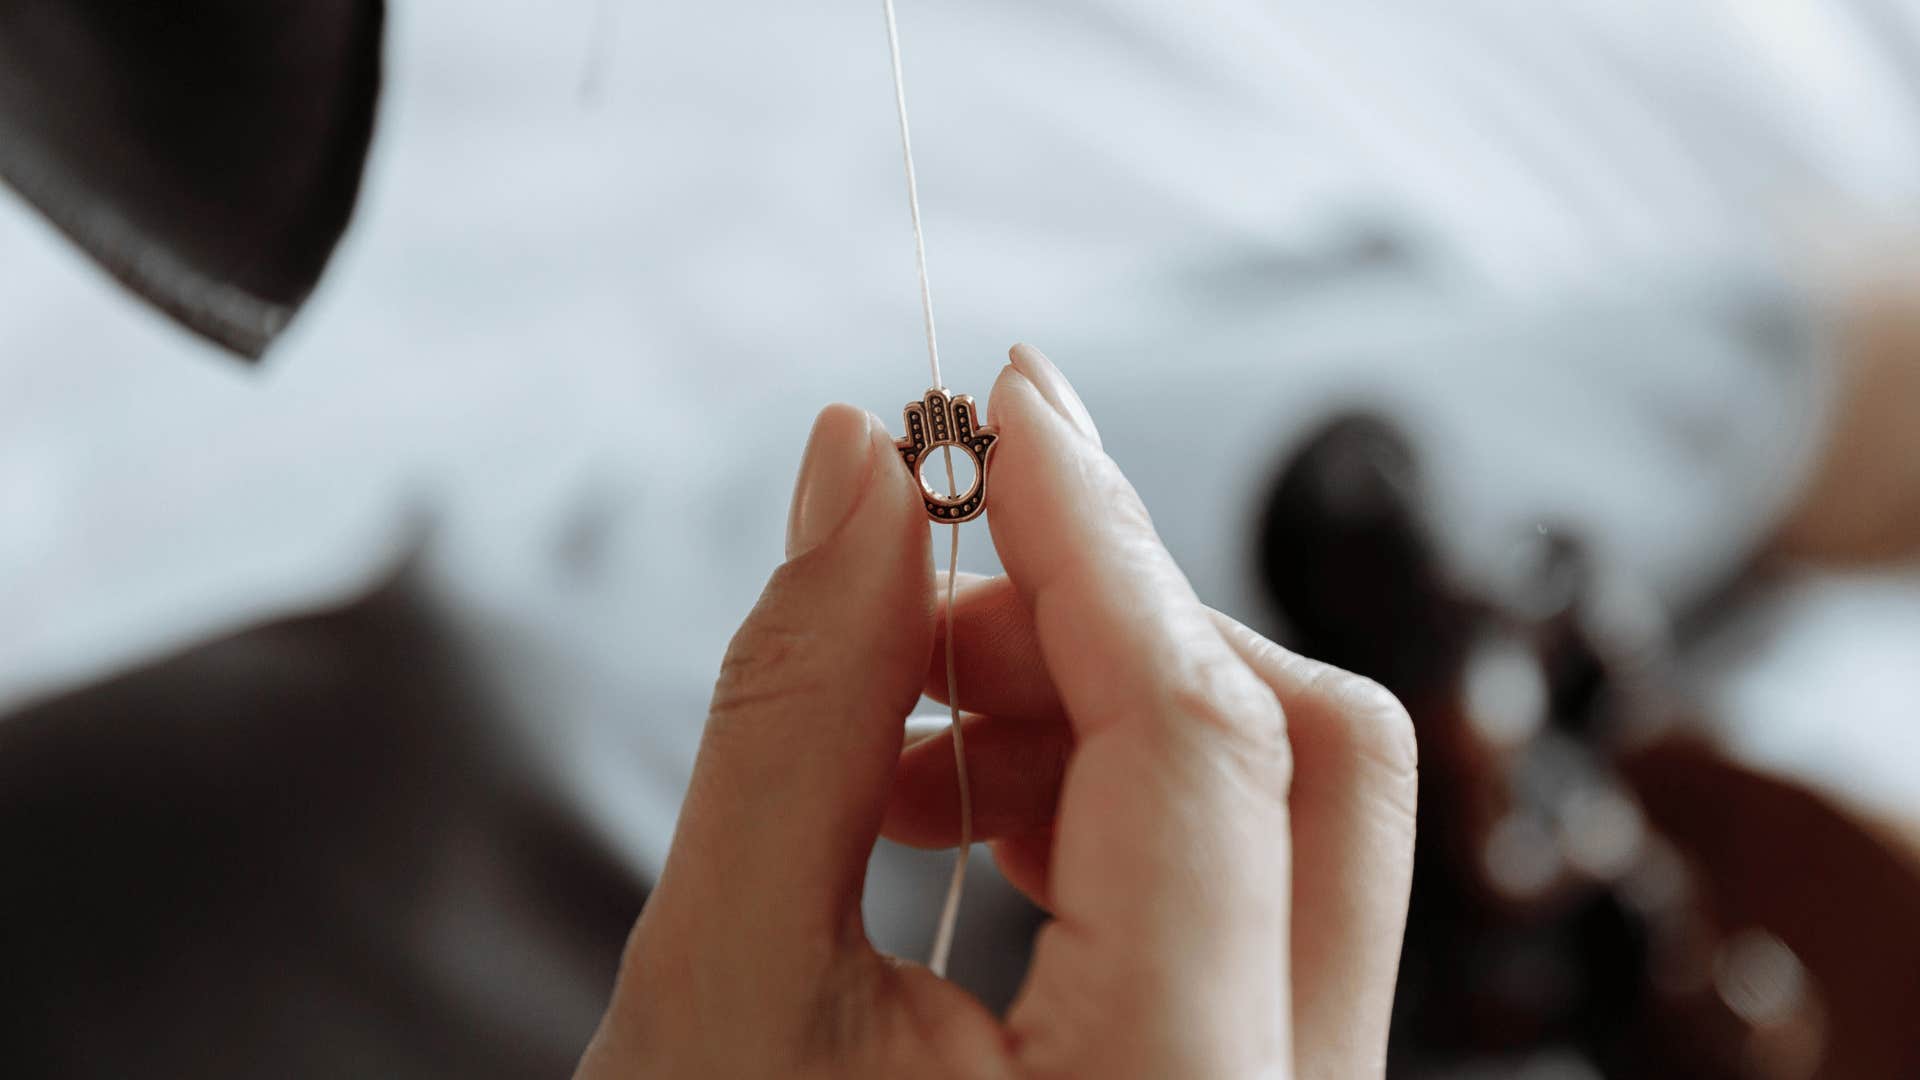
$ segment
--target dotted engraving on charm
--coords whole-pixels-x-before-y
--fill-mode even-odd
[[[941,523],[961,523],[978,516],[984,508],[987,462],[999,434],[994,428],[977,424],[978,410],[971,395],[950,396],[943,387],[930,388],[923,399],[906,405],[904,413],[908,434],[895,442],[904,462],[922,490],[925,510],[931,520]],[[968,489],[956,496],[933,490],[920,476],[920,466],[929,454],[939,451],[945,445],[970,457],[974,476]]]

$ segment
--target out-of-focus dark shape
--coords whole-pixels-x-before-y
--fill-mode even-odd
[[[1699,740],[1675,737],[1623,757],[1622,764],[1651,816],[1713,886],[1704,898],[1716,923],[1733,927],[1766,927],[1812,974],[1824,995],[1827,1055],[1819,1077],[1871,1079],[1920,1076],[1920,931],[1914,924],[1920,908],[1920,870],[1906,845],[1798,785],[1743,769]],[[1766,1009],[1801,989],[1764,984],[1794,981],[1775,957],[1743,958],[1731,947],[1713,968],[1717,993],[1737,1014]],[[1808,1037],[1790,1020],[1759,1025],[1770,1041],[1755,1041],[1754,1053],[1775,1057],[1797,1049]]]
[[[645,886],[564,801],[537,783],[474,674],[479,664],[410,573],[340,608],[256,626],[0,718],[0,1037],[6,1077],[517,1077],[566,1075],[592,1032]]]
[[[1412,450],[1384,421],[1364,414],[1336,418],[1310,439],[1281,478],[1269,505],[1260,540],[1269,586],[1299,633],[1316,644],[1318,658],[1342,668],[1368,671],[1388,685],[1421,684],[1437,678],[1460,659],[1443,651],[1463,644],[1465,611],[1446,591],[1424,523],[1416,516],[1420,481]]]
[[[265,4],[241,0],[187,0],[148,4],[133,0],[0,0],[0,175],[122,282],[188,327],[251,359],[262,354],[314,287],[355,205],[378,97],[384,5],[380,0],[318,0]]]
[[[1691,1077],[1706,1080],[1873,1080],[1920,1075],[1920,931],[1910,921],[1920,904],[1920,863],[1807,789],[1754,774],[1688,737],[1665,675],[1672,634],[1658,603],[1564,532],[1541,525],[1522,530],[1500,580],[1467,581],[1453,572],[1433,534],[1417,454],[1387,421],[1353,414],[1327,422],[1286,465],[1267,509],[1260,548],[1265,578],[1303,651],[1380,679],[1410,707],[1422,746],[1421,827],[1395,1031],[1392,1075],[1407,1078],[1511,1076]]]

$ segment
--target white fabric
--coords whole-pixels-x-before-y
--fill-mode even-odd
[[[923,383],[882,23],[871,0],[623,6],[596,47],[594,0],[544,4],[418,0],[393,6],[387,89],[361,213],[321,292],[263,371],[246,372],[134,305],[13,201],[0,205],[0,701],[18,701],[247,620],[334,596],[386,565],[417,515],[433,521],[428,569],[500,659],[500,692],[520,701],[563,780],[640,862],[660,856],[722,646],[776,561],[793,458],[819,405],[848,399],[892,419]],[[1073,377],[1205,597],[1242,613],[1254,606],[1246,526],[1277,457],[1318,409],[1367,391],[1395,401],[1435,455],[1455,541],[1475,559],[1533,514],[1571,518],[1675,594],[1736,556],[1785,497],[1819,422],[1819,329],[1776,290],[1807,206],[1886,218],[1920,208],[1920,103],[1892,36],[1850,7],[1598,0],[1575,3],[913,2],[902,4],[928,241],[941,296],[949,385],[983,394],[1013,340],[1037,342]],[[917,952],[933,911],[921,895],[879,928]],[[599,89],[580,89],[597,51]]]

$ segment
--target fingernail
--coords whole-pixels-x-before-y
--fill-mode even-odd
[[[796,482],[787,531],[786,554],[790,561],[820,546],[851,513],[870,479],[874,444],[869,413],[848,405],[831,405],[820,413],[812,428]]]
[[[1070,384],[1053,363],[1035,347],[1023,343],[1014,346],[1010,353],[1011,364],[1028,379],[1061,416],[1097,446],[1103,442],[1090,414]]]

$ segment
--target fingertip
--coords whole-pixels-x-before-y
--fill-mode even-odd
[[[926,521],[918,480],[901,457],[895,437],[876,414],[864,412],[876,464],[873,486],[883,514],[902,530],[910,530],[923,541],[927,534],[925,529],[918,527]]]
[[[1076,432],[1096,447],[1102,447],[1102,439],[1090,413],[1067,377],[1048,357],[1035,347],[1022,343],[1009,350],[1010,366],[1026,378],[1052,410]]]
[[[972,590],[990,582],[1005,582],[1003,577],[962,570],[953,572],[952,581],[957,596],[965,596]],[[941,582],[945,583],[947,575],[942,571]]]
[[[953,846],[956,827],[942,820],[937,813],[919,800],[918,794],[896,785],[884,812],[879,836],[892,843],[920,850],[938,850]]]
[[[910,847],[926,849],[948,848],[958,841],[959,823],[955,794],[957,781],[951,748],[952,731],[945,727],[904,744],[896,764],[882,821],[881,835],[890,841]]]
[[[876,455],[867,437],[869,426],[864,412],[850,405],[832,404],[821,410],[814,421],[801,460],[789,509],[786,551],[789,560],[810,552],[833,535],[856,510],[869,483]]]
[[[1049,913],[1053,911],[1050,874],[1055,828],[1050,826],[991,841],[990,846],[996,867],[1004,879],[1038,908]]]
[[[1008,419],[1002,410],[1004,405],[1008,403],[1009,394],[1022,389],[1028,392],[1038,393],[1025,375],[1014,365],[1009,363],[1000,370],[989,393],[989,416],[1002,431],[1006,431]]]
[[[970,784],[972,837],[983,842],[1051,827],[1074,743],[1063,722],[1029,721],[970,715],[962,721]],[[891,841],[918,848],[952,848],[961,838],[957,769],[951,729],[904,747],[896,762],[881,831]]]

